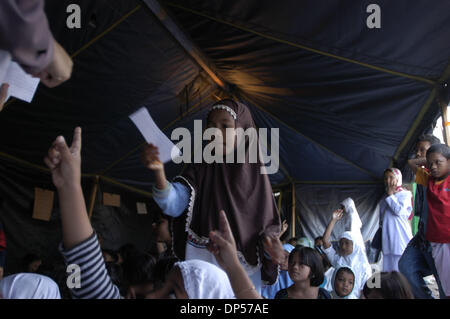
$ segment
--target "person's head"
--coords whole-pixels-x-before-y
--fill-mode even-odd
[[[350,198],[347,198],[340,203],[340,209],[342,209],[343,210],[345,214],[350,214],[355,210],[356,210],[355,204],[352,198],[348,197]]]
[[[42,263],[42,259],[37,255],[32,253],[25,255],[22,260],[22,264],[23,272],[28,272],[33,273],[37,272]]]
[[[227,154],[233,151],[235,146],[236,140],[236,122],[237,112],[238,106],[236,102],[230,99],[225,99],[215,103],[212,107],[207,117],[207,124],[206,128],[215,128],[220,130],[222,138],[223,148],[223,154]]]
[[[110,250],[104,249],[103,248],[102,253],[103,257],[105,262],[110,262],[117,263],[119,259],[118,255],[119,254],[115,252]]]
[[[295,248],[293,245],[288,244],[284,244],[283,246],[285,254],[285,258],[283,262],[280,265],[280,269],[286,271],[288,270],[288,265],[289,255],[291,251]]]
[[[350,268],[346,267],[341,267],[335,271],[333,281],[333,288],[336,293],[339,297],[345,297],[349,296],[352,292],[354,288],[355,284],[355,277],[354,273]]]
[[[296,242],[296,246],[299,246],[313,248],[313,243],[306,237],[299,237]]]
[[[318,287],[323,283],[324,277],[324,271],[322,261],[318,252],[311,248],[307,247],[303,247],[297,246],[291,252],[289,256],[288,272],[291,279],[294,283],[296,282],[309,281],[311,286]]]
[[[154,270],[155,286],[158,288],[163,284],[165,283],[168,276],[170,272],[174,266],[179,260],[175,257],[171,256],[169,257],[163,257],[159,259],[158,260],[155,265]]]
[[[293,237],[288,240],[288,244],[289,244],[295,247],[297,244],[297,242],[298,238],[294,237]]]
[[[450,171],[450,149],[447,145],[443,144],[435,144],[430,147],[427,151],[426,155],[427,163],[427,167],[431,174],[431,176],[437,179],[442,179],[449,175]]]
[[[56,282],[47,276],[31,273],[19,273],[17,274],[11,275],[4,278],[0,281],[0,297],[7,299],[61,299],[60,291]]]
[[[319,236],[315,238],[314,242],[314,246],[319,247],[323,246],[323,237],[321,236]]]
[[[417,159],[418,158],[424,158],[426,155],[427,150],[433,145],[435,144],[439,144],[440,140],[436,137],[432,135],[428,134],[424,135],[419,136],[415,149]]]
[[[132,286],[146,284],[153,281],[153,276],[154,268],[156,261],[155,257],[149,254],[143,253],[138,253],[136,254],[128,255],[126,260],[123,262],[122,266],[124,278],[127,283]]]
[[[170,242],[171,240],[171,236],[169,226],[169,222],[168,218],[164,215],[160,214],[157,219],[152,225],[153,230],[156,243],[157,242]]]
[[[117,263],[121,264],[126,260],[127,260],[129,256],[137,255],[140,253],[136,246],[130,243],[127,243],[119,248],[118,253],[119,262]]]
[[[350,232],[344,232],[341,236],[339,240],[339,255],[343,256],[347,256],[352,254],[353,252],[353,248],[354,242],[353,237],[352,237]]]
[[[218,267],[210,263],[200,260],[187,260],[189,261],[177,262],[168,274],[167,279],[162,287],[147,295],[147,298],[154,299],[165,299],[174,297],[178,299],[230,299],[234,297],[233,291],[226,273]]]
[[[414,296],[412,292],[412,289],[407,279],[399,272],[394,271],[392,272],[387,272],[375,273],[365,284],[361,296],[362,299],[414,299]],[[376,276],[379,276],[379,287],[376,287],[377,280],[373,278]],[[375,286],[374,288],[370,288],[368,283],[372,283],[370,286]]]
[[[401,187],[402,185],[402,175],[400,170],[396,168],[387,168],[384,172],[384,183],[386,187],[392,183],[396,183],[394,184],[398,187]]]

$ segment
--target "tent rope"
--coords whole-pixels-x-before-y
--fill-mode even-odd
[[[273,118],[287,127],[296,133],[300,135],[315,145],[316,145],[335,156],[343,160],[354,167],[362,171],[377,180],[379,179],[378,177],[371,172],[362,167],[358,165],[352,161],[334,152],[325,146],[309,137],[300,132],[295,128],[286,123],[273,114],[255,103],[252,103],[252,104],[266,114]]]

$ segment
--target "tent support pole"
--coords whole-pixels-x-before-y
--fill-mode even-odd
[[[99,178],[98,174],[96,177],[95,175],[94,183],[90,199],[90,201],[88,213],[89,219],[91,219],[95,202],[96,195],[98,190]]]
[[[295,189],[295,185],[296,184],[292,183],[292,208],[291,227],[291,238],[294,237],[295,237],[296,221],[295,216],[297,215],[295,214],[296,208]]]
[[[143,0],[144,4],[148,7],[164,26],[168,31],[176,40],[196,62],[211,78],[216,84],[227,92],[229,92],[228,86],[220,77],[216,72],[214,66],[199,49],[192,42],[183,32],[178,26],[174,20],[170,17],[168,13],[160,4],[157,0]]]

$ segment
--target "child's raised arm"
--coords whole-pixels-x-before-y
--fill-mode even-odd
[[[335,225],[338,220],[342,219],[343,215],[343,211],[342,209],[338,209],[333,212],[331,221],[330,222],[327,227],[323,236],[323,246],[326,250],[327,249],[332,246],[330,240],[331,234]]]
[[[53,182],[58,192],[61,214],[63,241],[65,249],[70,249],[82,242],[91,236],[93,232],[87,213],[84,197],[82,192],[81,183],[81,128],[77,127],[74,132],[73,142],[70,148],[67,145],[63,136],[58,136],[48,152],[48,156],[44,160],[46,165],[50,168]]]
[[[223,210],[221,210],[219,218],[219,231],[210,231],[210,242],[208,249],[215,256],[217,261],[227,274],[236,297],[239,299],[262,299],[261,295],[256,290],[253,284],[238,259],[235,241],[225,214]]]
[[[62,136],[58,136],[44,161],[51,171],[53,182],[58,192],[61,215],[63,243],[62,253],[65,259],[66,265],[76,265],[80,268],[79,285],[70,288],[73,297],[85,299],[120,299],[119,289],[112,282],[107,273],[97,238],[90,223],[81,186],[81,128],[77,127],[74,132],[73,142],[70,149]]]

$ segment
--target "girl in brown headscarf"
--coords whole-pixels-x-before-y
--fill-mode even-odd
[[[146,147],[143,154],[143,161],[148,168],[155,172],[156,184],[153,189],[154,198],[165,214],[174,217],[172,225],[173,251],[179,259],[201,259],[216,264],[215,256],[206,249],[209,242],[209,232],[217,228],[219,211],[223,209],[230,224],[235,239],[240,260],[257,289],[261,287],[261,280],[271,285],[276,281],[278,273],[278,262],[283,259],[283,250],[278,238],[280,230],[280,221],[268,176],[261,173],[262,165],[260,155],[254,164],[249,158],[249,139],[247,135],[241,141],[245,143],[245,163],[239,163],[206,163],[190,164],[182,175],[175,178],[173,183],[169,183],[165,177],[163,164],[159,161],[157,148],[151,144]],[[242,128],[244,131],[255,126],[249,109],[241,103],[227,99],[214,103],[207,117],[207,128],[218,128],[222,133],[224,155],[234,152],[240,142],[237,137],[234,129]]]

